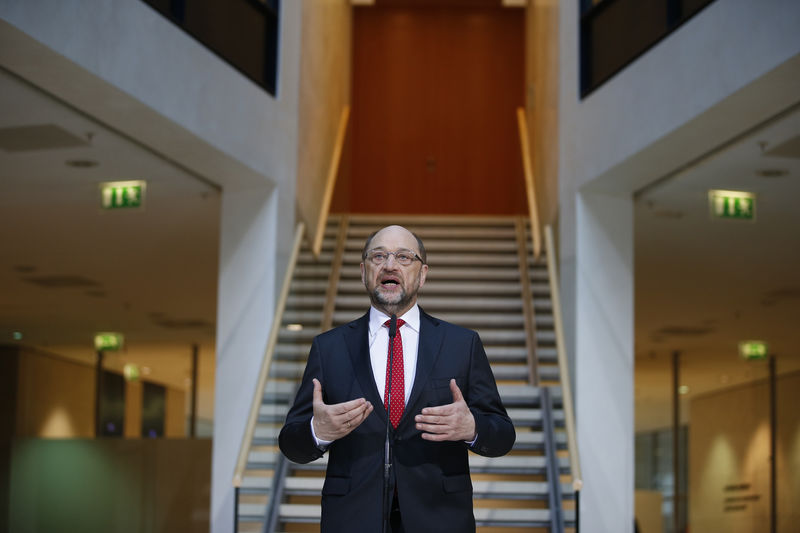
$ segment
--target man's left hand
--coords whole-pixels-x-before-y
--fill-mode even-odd
[[[456,383],[455,379],[450,379],[450,388],[453,398],[453,403],[445,405],[425,408],[415,418],[416,428],[422,431],[422,438],[431,441],[463,441],[470,442],[475,439],[475,420],[465,401],[461,392]]]

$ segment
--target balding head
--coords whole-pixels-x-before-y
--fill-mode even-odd
[[[372,243],[374,239],[378,234],[386,231],[395,232],[405,232],[413,238],[416,242],[416,247],[408,247],[410,250],[415,252],[422,260],[423,264],[427,264],[427,257],[425,248],[422,240],[413,232],[399,225],[391,225],[385,227],[370,234],[366,240],[362,252],[362,260],[366,258],[367,252],[373,248]]]

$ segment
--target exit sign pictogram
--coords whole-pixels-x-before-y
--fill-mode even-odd
[[[739,191],[717,190],[709,190],[709,205],[711,216],[715,218],[751,220],[755,219],[755,194],[749,192]]]
[[[101,184],[101,204],[103,209],[118,209],[139,208],[143,207],[146,181],[136,180],[138,181],[129,181],[107,182]]]

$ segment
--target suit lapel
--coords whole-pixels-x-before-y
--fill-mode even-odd
[[[441,351],[441,347],[443,340],[443,331],[437,320],[420,309],[420,327],[416,371],[412,391],[400,422],[398,428],[405,423],[407,418],[413,420],[413,415],[408,414],[419,411],[414,408],[427,384],[431,372]]]
[[[345,332],[345,340],[351,359],[356,378],[367,400],[371,402],[374,407],[373,413],[378,415],[385,423],[386,413],[383,407],[383,401],[380,397],[373,375],[369,350],[368,336],[369,310],[364,316],[348,324],[348,328]]]

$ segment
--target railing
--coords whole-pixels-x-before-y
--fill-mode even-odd
[[[259,410],[279,334],[283,315],[287,300],[290,286],[299,253],[305,226],[301,221],[296,228],[293,247],[292,251],[283,281],[265,351],[247,422],[242,440],[233,478],[233,486],[238,490],[242,483],[250,448],[258,418]]]
[[[521,107],[517,109],[517,119],[520,139],[527,198],[529,209],[534,260],[538,260],[542,250],[541,231],[535,189],[535,184],[529,145],[529,137],[525,112],[524,108]]]
[[[528,260],[528,248],[526,244],[526,231],[524,217],[519,217],[515,222],[518,257],[518,265],[520,276],[524,321],[524,328],[526,337],[528,378],[531,385],[539,386],[539,376],[536,355],[535,309],[533,303],[533,292],[531,287]]]
[[[554,319],[558,362],[561,379],[562,396],[571,474],[573,488],[576,492],[576,501],[583,484],[576,438],[575,424],[569,368],[565,346],[560,300],[559,283],[552,227],[548,224],[545,228],[546,254],[551,294],[552,310]]]
[[[561,377],[562,397],[565,420],[572,486],[575,492],[576,508],[576,530],[579,530],[579,493],[583,485],[576,436],[574,411],[569,366],[566,352],[562,319],[556,255],[551,225],[546,225],[544,233],[546,244],[546,255],[554,324],[559,371]],[[539,220],[534,177],[530,152],[529,137],[525,109],[520,107],[517,111],[517,118],[521,147],[531,228],[531,236],[535,261],[539,258],[542,248],[542,233]],[[532,335],[535,339],[535,322],[532,321],[533,313],[526,310],[526,322],[530,321],[530,325],[525,328],[533,331]],[[525,295],[526,301],[530,295]],[[535,347],[529,347],[529,351]]]
[[[337,236],[336,248],[332,262],[332,267],[325,299],[320,331],[324,332],[330,329],[333,323],[333,317],[335,310],[336,299],[346,245],[347,235],[349,227],[349,219],[348,215],[342,215]]]
[[[349,106],[345,106],[342,110],[338,127],[334,148],[328,170],[322,202],[320,209],[320,215],[314,232],[310,239],[312,252],[315,258],[318,258],[320,254],[334,189],[346,135],[347,127],[350,111]]]

